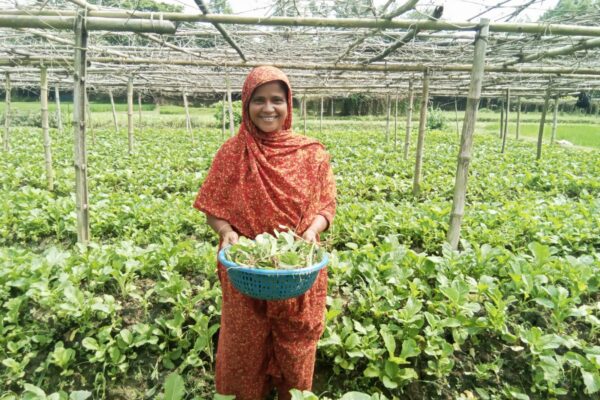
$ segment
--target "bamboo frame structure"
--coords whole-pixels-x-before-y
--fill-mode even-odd
[[[418,196],[420,194],[421,186],[421,177],[423,158],[424,143],[426,128],[427,113],[429,97],[429,71],[424,71],[423,76],[422,93],[419,124],[419,129],[417,141],[416,156],[415,166],[413,180],[413,187],[412,192],[414,196]]]
[[[554,101],[553,117],[551,135],[551,139],[550,144],[554,144],[556,136],[558,121],[559,96],[555,96]]]
[[[412,119],[414,96],[414,90],[413,86],[414,84],[412,78],[409,82],[408,95],[407,113],[406,120],[406,128],[404,146],[404,159],[406,160],[408,159],[410,144],[410,140],[412,128]]]
[[[504,153],[505,151],[507,136],[509,132],[508,129],[509,118],[510,112],[510,88],[506,88],[506,110],[504,118],[504,122],[502,138],[502,144],[501,153]]]
[[[56,113],[57,129],[60,135],[64,131],[63,127],[62,116],[60,99],[60,95],[59,86],[55,84],[54,90],[55,88],[55,95]]]
[[[548,86],[541,115],[539,127],[538,131],[537,148],[536,158],[537,160],[541,159],[542,153],[542,146],[545,124],[546,116],[549,104],[551,90],[550,86]]]
[[[457,164],[457,168],[452,207],[450,217],[449,228],[447,234],[447,241],[453,249],[457,249],[460,236],[460,232],[466,201],[468,175],[473,143],[473,135],[477,118],[477,114],[481,93],[481,89],[484,73],[484,65],[487,43],[489,32],[489,20],[483,18],[480,24],[480,30],[475,43],[473,66],[471,77],[471,81],[461,136],[461,141]]]
[[[386,143],[389,143],[390,131],[390,126],[391,106],[391,102],[390,95],[389,92],[386,96],[386,122],[385,139]]]
[[[119,128],[117,118],[116,109],[112,89],[108,89],[110,90],[108,92],[111,105],[112,114],[115,132],[115,133],[119,133]]]
[[[5,75],[5,102],[4,121],[4,125],[3,148],[6,153],[10,150],[10,126],[11,104],[11,82],[10,73],[6,72]]]
[[[397,147],[397,131],[398,107],[398,92],[396,92],[395,99],[394,118],[394,151],[396,151]]]
[[[521,108],[521,97],[517,96],[517,113],[516,122],[515,139],[517,140],[519,139],[520,131]]]
[[[194,145],[195,144],[195,140],[191,124],[191,122],[188,104],[187,93],[184,91],[182,94],[183,99],[184,107],[186,122],[186,131],[189,136],[190,136],[192,144]]]
[[[231,91],[229,75],[228,74],[226,78],[227,90],[228,108],[229,114],[229,121],[230,137],[233,137],[235,133],[234,121],[234,117],[232,101],[232,95]]]
[[[47,187],[49,191],[54,191],[54,173],[52,163],[52,154],[51,139],[49,131],[48,108],[48,76],[46,67],[42,67],[40,70],[40,94],[41,116],[41,120],[43,140],[44,154],[46,175]]]

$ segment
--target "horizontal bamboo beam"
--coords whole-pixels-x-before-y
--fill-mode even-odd
[[[248,69],[253,67],[267,65],[282,69],[295,70],[344,71],[375,72],[421,72],[428,70],[435,72],[465,72],[470,71],[471,65],[467,64],[431,65],[418,63],[414,64],[381,64],[373,65],[351,64],[303,63],[298,63],[242,62],[227,62],[205,61],[185,59],[163,59],[141,58],[118,59],[109,57],[91,57],[87,59],[92,62],[121,65],[155,65],[227,67]],[[600,76],[600,69],[592,68],[579,68],[575,66],[571,68],[561,67],[528,67],[524,66],[506,67],[499,65],[486,65],[485,69],[486,73],[511,73],[526,74],[577,75]],[[11,66],[45,64],[46,66],[70,64],[70,60],[63,58],[30,56],[32,57],[22,57],[0,58],[0,66]]]
[[[92,17],[122,19],[129,21],[138,19],[163,20],[182,22],[194,22],[248,25],[281,26],[306,26],[340,28],[416,29],[421,30],[463,31],[476,31],[478,24],[473,22],[457,21],[407,20],[393,20],[366,18],[307,18],[285,17],[259,17],[218,14],[204,15],[200,13],[170,13],[115,11],[106,11],[88,11],[88,19]],[[489,32],[522,33],[546,35],[572,36],[576,35],[585,36],[600,36],[600,27],[593,26],[539,23],[513,23],[491,22]],[[76,12],[61,10],[25,11],[10,10],[1,12],[0,16],[10,17],[15,16],[74,16]]]
[[[525,56],[520,56],[515,60],[506,62],[502,65],[507,66],[513,65],[519,63],[537,60],[544,58],[549,58],[558,56],[571,54],[576,52],[582,50],[590,49],[600,47],[600,38],[596,38],[580,42],[573,45],[565,46],[558,48],[543,51]]]
[[[106,18],[88,17],[86,20],[86,31],[93,31],[97,30],[118,31],[141,32],[149,32],[161,34],[172,34],[176,32],[176,26],[173,22],[164,20],[150,19],[120,18]],[[74,30],[75,16],[43,16],[43,17],[32,15],[8,15],[2,12],[0,15],[0,28],[36,28],[41,29]],[[68,12],[60,12],[64,14],[68,14]]]

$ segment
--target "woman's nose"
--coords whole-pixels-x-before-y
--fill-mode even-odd
[[[271,111],[275,110],[274,103],[269,101],[267,101],[266,103],[265,101],[264,110],[267,111]]]

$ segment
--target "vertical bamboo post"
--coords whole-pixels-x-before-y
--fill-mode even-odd
[[[455,113],[456,131],[457,137],[461,136],[460,135],[459,124],[458,109],[457,102],[457,98],[455,95],[454,99]]]
[[[330,102],[331,104],[331,117],[334,117],[334,98],[332,97]]]
[[[467,181],[473,141],[473,134],[477,118],[477,112],[481,94],[481,89],[484,73],[484,66],[485,54],[489,29],[489,19],[481,19],[479,26],[479,31],[475,43],[474,57],[472,66],[470,87],[465,112],[461,137],[461,145],[458,157],[456,178],[453,199],[449,228],[447,235],[447,240],[453,249],[457,249],[460,235],[461,225],[464,213],[464,208],[466,199]]]
[[[93,127],[91,113],[91,107],[88,94],[86,89],[85,96],[85,110],[87,117],[87,129],[88,127],[91,134],[92,142],[94,146],[96,143],[95,133]]]
[[[502,137],[502,142],[501,153],[504,153],[506,145],[507,136],[509,132],[508,131],[508,125],[510,109],[510,88],[506,88],[506,109],[504,123],[504,129]]]
[[[412,128],[412,115],[413,111],[414,91],[413,81],[412,78],[409,82],[409,95],[407,107],[406,128],[404,148],[404,160],[408,159],[408,156],[410,144],[410,140]]]
[[[226,98],[227,94],[225,93],[223,94],[222,105],[222,138],[223,142],[225,140],[226,122]]]
[[[426,124],[428,103],[429,91],[429,71],[425,70],[423,74],[421,107],[420,112],[419,129],[417,142],[416,157],[413,184],[413,195],[417,197],[420,193],[422,162]]]
[[[57,129],[60,134],[64,133],[63,132],[62,114],[61,112],[60,95],[59,88],[58,84],[56,84],[55,89],[55,97],[56,111]]]
[[[7,153],[10,149],[10,122],[11,100],[11,84],[10,73],[6,71],[5,76],[5,102],[4,123],[4,127],[3,148]]]
[[[390,131],[390,127],[391,107],[391,97],[389,93],[386,96],[386,106],[387,110],[386,121],[386,130],[385,137],[386,143],[389,143]]]
[[[118,133],[119,130],[118,125],[116,112],[113,94],[112,91],[112,89],[109,89],[109,96],[111,104],[112,109],[112,113],[114,125],[115,132]]]
[[[129,76],[128,80],[127,89],[127,109],[128,131],[128,153],[131,155],[134,151],[134,135],[133,112],[133,76]]]
[[[302,99],[303,105],[302,109],[303,115],[303,132],[305,136],[306,134],[306,128],[307,106],[306,95],[304,92]]]
[[[324,100],[322,96],[321,95],[320,102],[320,123],[319,130],[320,128],[320,133],[322,133],[322,128],[324,109]]]
[[[398,149],[397,148],[397,127],[398,107],[398,92],[396,92],[395,99],[394,118],[394,150]]]
[[[187,94],[184,90],[183,95],[183,99],[186,118],[186,130],[189,135],[190,135],[192,143],[193,145],[195,142],[195,140],[191,125],[191,121],[189,111],[189,109],[187,97]]]
[[[501,107],[500,112],[501,110],[500,117],[499,137],[500,138],[502,138],[504,131],[504,101],[501,102]]]
[[[558,96],[555,96],[554,101],[554,106],[553,119],[551,135],[551,144],[553,144],[555,140],[556,136],[557,128],[557,119],[559,100]]]
[[[229,74],[227,74],[226,77],[227,94],[228,102],[229,119],[230,137],[233,137],[235,128],[234,125],[234,118],[232,102],[232,96],[231,92]]]
[[[542,145],[544,130],[545,122],[547,111],[549,105],[550,91],[550,85],[546,91],[545,99],[544,102],[544,106],[542,110],[542,113],[539,127],[537,145],[537,150],[536,159],[539,160],[542,154]]]
[[[515,137],[518,141],[519,138],[520,131],[520,127],[521,107],[521,98],[519,97],[517,97],[517,110],[516,129],[516,133]]]
[[[139,131],[142,132],[142,96],[141,92],[138,92],[138,121]]]
[[[54,174],[52,164],[52,159],[51,138],[49,132],[48,109],[48,86],[47,69],[45,66],[41,66],[40,71],[40,93],[41,115],[41,119],[44,153],[46,172],[47,187],[49,191],[53,191],[54,187]]]
[[[86,80],[86,70],[87,32],[84,27],[84,17],[82,12],[79,12],[76,20],[75,27],[74,84],[73,107],[74,149],[74,162],[76,181],[76,198],[77,230],[78,242],[82,243],[86,243],[90,240],[87,172],[86,147],[85,141],[86,137],[85,104]]]

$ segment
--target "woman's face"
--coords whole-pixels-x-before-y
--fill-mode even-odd
[[[254,91],[248,108],[250,119],[260,131],[267,133],[277,132],[281,130],[287,117],[287,106],[286,93],[279,82],[270,82],[260,86]]]

